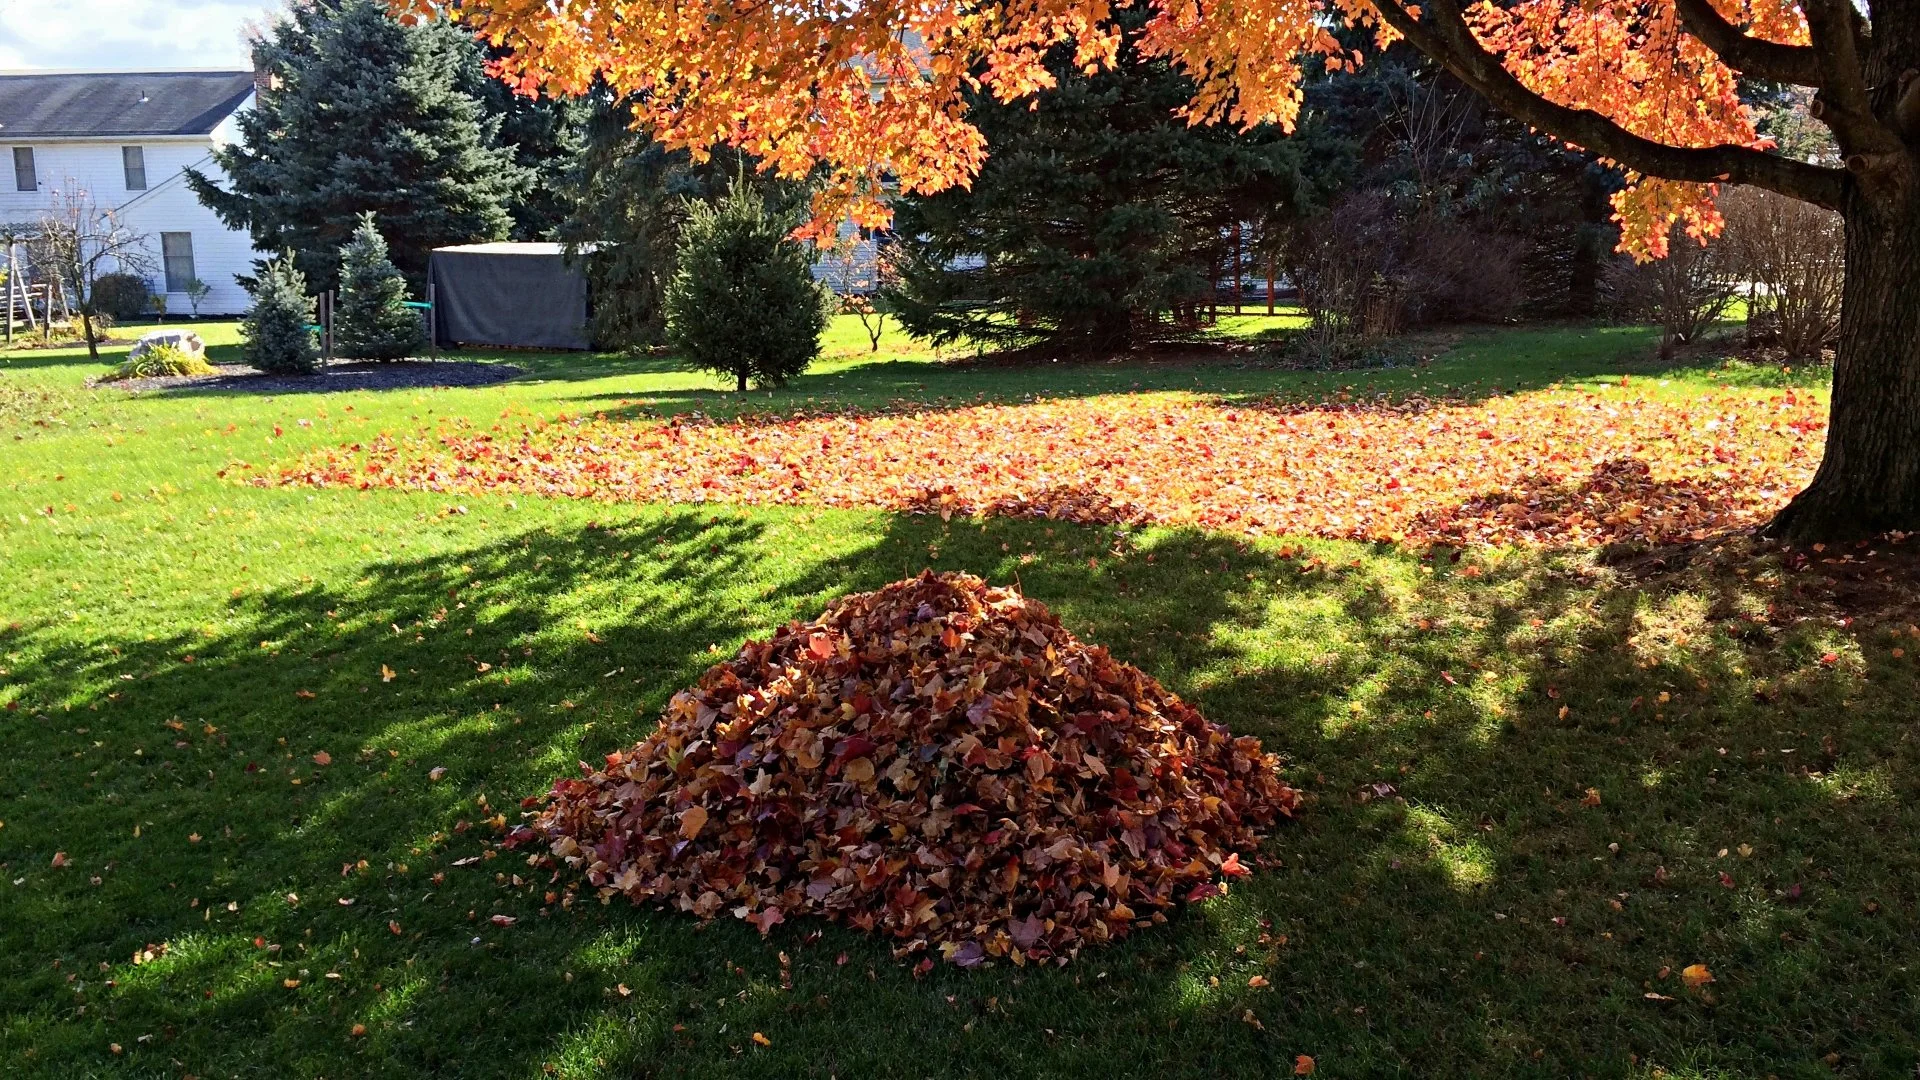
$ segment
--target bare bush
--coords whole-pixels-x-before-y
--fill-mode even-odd
[[[1778,346],[1791,358],[1819,358],[1823,347],[1837,340],[1844,280],[1845,245],[1844,222],[1840,214],[1762,189],[1741,186],[1723,196],[1719,205],[1727,221],[1724,243],[1730,247],[1737,274],[1749,284],[1749,333],[1760,341]]]
[[[1610,309],[1621,317],[1654,321],[1662,327],[1661,357],[1670,357],[1677,346],[1697,341],[1703,332],[1724,317],[1738,291],[1739,284],[1731,246],[1721,241],[1703,245],[1676,224],[1669,238],[1669,255],[1641,264],[1622,256],[1607,266],[1602,277],[1602,293]]]
[[[1519,302],[1518,248],[1510,237],[1487,233],[1436,212],[1418,211],[1404,217],[1386,192],[1370,192],[1344,199],[1328,212],[1298,226],[1286,251],[1289,272],[1311,321],[1304,345],[1328,359],[1338,359],[1364,344],[1395,335],[1413,326],[1453,322],[1498,321],[1508,317]]]

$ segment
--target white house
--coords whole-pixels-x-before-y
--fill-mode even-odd
[[[167,294],[169,314],[183,314],[191,310],[185,283],[197,278],[212,289],[200,305],[201,314],[232,314],[244,311],[251,300],[233,276],[250,273],[257,254],[246,231],[230,230],[187,186],[182,171],[191,167],[218,176],[211,151],[237,138],[235,114],[251,106],[255,85],[252,71],[175,70],[152,72],[0,72],[0,221],[28,224],[49,208],[52,194],[70,184],[87,190],[99,207],[117,209],[125,226],[149,237],[156,272],[153,288]]]

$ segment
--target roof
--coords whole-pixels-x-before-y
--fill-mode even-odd
[[[164,71],[156,72],[45,72],[0,74],[0,142],[39,138],[105,136],[175,136],[207,134],[238,108],[254,90],[254,75],[247,71]]]
[[[436,252],[452,252],[477,254],[551,256],[564,254],[565,249],[562,244],[546,242],[486,242],[473,244],[446,246],[432,249]]]

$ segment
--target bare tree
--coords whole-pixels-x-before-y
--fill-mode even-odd
[[[887,310],[884,306],[883,293],[898,282],[898,258],[895,245],[884,243],[876,236],[873,240],[862,242],[855,238],[841,241],[829,253],[829,284],[838,299],[841,312],[857,317],[869,339],[870,352],[877,352],[880,340],[884,334]]]
[[[1748,327],[1768,331],[1790,358],[1820,359],[1823,347],[1838,340],[1845,273],[1845,220],[1837,213],[1759,188],[1741,187],[1723,196],[1720,205],[1728,224],[1723,242],[1731,247],[1737,271],[1750,284]]]
[[[1677,223],[1670,231],[1670,256],[1641,265],[1621,256],[1603,270],[1602,289],[1615,313],[1635,318],[1650,318],[1662,327],[1661,359],[1671,359],[1679,345],[1695,343],[1704,332],[1724,317],[1738,291],[1736,263],[1731,246],[1721,241],[1705,245],[1688,236]]]
[[[98,360],[99,322],[94,293],[97,280],[105,273],[122,272],[150,278],[156,268],[147,236],[128,227],[113,208],[102,208],[88,191],[70,178],[50,195],[50,205],[39,217],[37,234],[29,242],[30,257],[56,290],[63,289],[71,294],[91,359]]]

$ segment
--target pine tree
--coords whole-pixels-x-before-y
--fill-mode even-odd
[[[738,173],[782,203],[796,196],[791,186],[748,171],[743,157],[720,151],[697,163],[687,150],[670,149],[633,124],[632,102],[602,94],[592,97],[592,111],[582,127],[582,149],[566,181],[571,210],[557,237],[583,256],[592,299],[590,331],[597,348],[624,348],[658,345],[666,340],[663,296],[677,266],[681,232],[690,200],[710,202],[726,193],[730,177]]]
[[[387,244],[376,227],[372,213],[364,214],[352,238],[340,253],[340,284],[335,319],[335,346],[341,356],[377,360],[398,359],[418,354],[427,344],[424,323],[418,312],[405,306],[408,290],[406,279],[389,259]]]
[[[1163,331],[1175,312],[1191,312],[1210,297],[1215,269],[1229,252],[1227,238],[1234,223],[1257,219],[1288,202],[1298,155],[1274,127],[1244,134],[1226,126],[1190,126],[1175,110],[1193,94],[1192,82],[1163,59],[1140,57],[1135,42],[1147,12],[1129,8],[1115,17],[1128,31],[1117,66],[1088,76],[1075,65],[1073,45],[1056,48],[1047,63],[1060,85],[1036,98],[1003,103],[984,90],[970,102],[969,117],[988,139],[988,158],[970,188],[904,198],[897,213],[895,234],[902,250],[901,284],[887,294],[903,329],[942,342],[963,339],[1010,347],[1036,343],[1093,350],[1124,348]]]
[[[320,288],[337,282],[338,254],[366,211],[377,215],[391,248],[391,260],[418,285],[423,282],[430,249],[450,244],[504,239],[512,226],[507,207],[526,187],[530,178],[497,143],[500,120],[467,91],[478,47],[466,32],[440,21],[407,28],[390,18],[381,0],[332,0],[298,5],[255,44],[256,60],[269,75],[252,108],[237,115],[241,139],[213,153],[226,178],[222,184],[193,169],[186,176],[197,196],[232,227],[248,229],[261,250],[292,250],[301,270]]]
[[[760,386],[779,385],[803,371],[818,354],[827,316],[829,295],[812,277],[810,251],[790,235],[797,222],[792,215],[772,211],[762,194],[741,181],[717,205],[689,202],[683,229],[678,266],[666,290],[664,306],[668,341],[700,368],[735,377],[739,391],[745,391],[750,380]]]
[[[313,304],[306,291],[306,281],[289,254],[263,266],[253,286],[253,304],[241,325],[245,362],[261,371],[279,374],[311,374],[318,370],[318,355],[310,328],[314,314]]]

